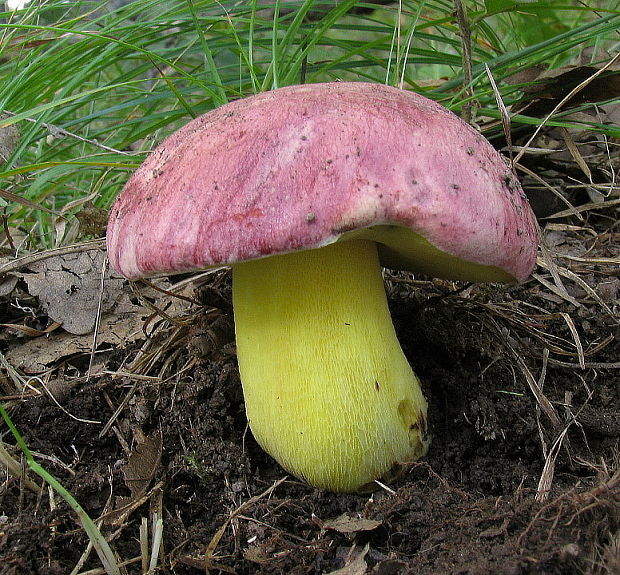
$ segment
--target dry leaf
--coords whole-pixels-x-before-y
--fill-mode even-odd
[[[528,146],[533,160],[545,170],[554,169],[581,183],[592,203],[601,203],[613,194],[614,173],[620,171],[620,156],[615,151],[618,140],[592,130],[591,124],[620,126],[620,75],[617,70],[618,62],[613,60],[603,67],[591,66],[568,67],[544,72],[536,76],[537,70],[532,70],[531,84],[523,87],[523,98],[512,107],[512,113],[545,118],[561,104],[562,120],[574,124],[565,128],[548,125],[536,129],[536,137],[531,141],[532,130],[521,128],[512,141],[517,147]],[[552,193],[547,190],[529,190],[526,181],[526,188],[538,216],[544,217],[561,210],[562,206],[557,204]],[[574,192],[561,191],[570,202],[579,201]],[[578,106],[582,109],[570,110]]]
[[[153,314],[153,310],[145,307],[136,301],[136,296],[126,281],[118,277],[106,278],[104,285],[104,292],[102,310],[110,312],[101,316],[96,337],[96,351],[99,353],[106,350],[119,349],[133,344],[146,338],[144,331],[145,320]],[[5,355],[12,365],[28,374],[36,374],[44,372],[52,365],[74,355],[91,353],[95,338],[93,333],[76,335],[58,329],[51,334],[26,341],[19,339],[10,343],[10,348]],[[187,310],[187,301],[169,296],[154,289],[145,287],[140,289],[140,293],[157,307],[172,316],[183,316]],[[168,280],[162,279],[154,283],[161,289],[166,290],[170,288]],[[30,274],[14,273],[27,280]],[[72,307],[67,303],[64,307],[69,314]],[[91,302],[91,309],[97,302]]]
[[[360,552],[342,568],[329,573],[326,575],[364,575],[367,571],[367,564],[365,560],[365,557],[369,549],[368,543],[361,552]]]
[[[27,341],[19,340],[14,347],[5,354],[10,363],[17,368],[28,374],[35,374],[44,372],[53,364],[76,354],[90,354],[93,346],[93,334],[75,335],[57,330],[52,334],[45,337],[38,337]],[[102,317],[97,336],[97,348],[119,349],[146,337],[142,329],[144,320],[151,312],[141,306],[132,304],[127,294],[124,295],[112,314]]]
[[[162,448],[162,439],[160,433],[152,437],[144,436],[140,431],[139,438],[135,445],[127,463],[122,469],[125,479],[125,483],[132,493],[129,498],[121,497],[120,500],[128,500],[132,501],[138,498],[145,493],[155,474],[161,460]]]
[[[326,521],[322,526],[325,529],[333,530],[346,535],[353,534],[364,531],[371,531],[382,525],[380,521],[354,517],[345,513],[335,519]]]
[[[532,84],[523,88],[524,94],[522,99],[517,105],[519,112],[536,117],[543,117],[552,111],[555,106],[577,86],[598,72],[600,68],[593,66],[580,66],[576,67],[567,67],[546,71],[540,74]],[[568,102],[567,106],[593,102],[603,102],[620,96],[620,75],[614,70],[608,70],[595,79],[581,90]]]
[[[116,497],[116,510],[113,514],[113,523],[118,525],[122,524],[130,513],[134,510],[135,506],[146,493],[159,467],[162,453],[162,438],[160,433],[150,437],[142,434],[141,430],[136,429],[136,442],[127,463],[122,468],[126,485],[132,493],[129,497]]]
[[[36,273],[23,274],[30,294],[37,297],[51,319],[61,324],[64,329],[70,333],[80,335],[93,332],[100,300],[102,314],[112,308],[118,299],[124,282],[123,278],[106,272],[105,285],[102,293],[101,275],[105,254],[95,249],[82,252],[51,257],[34,263],[28,267]]]
[[[19,279],[19,277],[11,273],[0,276],[0,296],[6,296],[10,294],[15,288]]]

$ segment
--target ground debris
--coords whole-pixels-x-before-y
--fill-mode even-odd
[[[158,432],[151,436],[146,436],[137,428],[135,432],[135,443],[127,461],[122,468],[126,487],[130,490],[130,496],[121,496],[117,497],[115,510],[106,519],[118,527],[123,524],[131,513],[140,503],[159,468],[162,454],[162,437]]]
[[[77,335],[84,335],[93,331],[99,313],[105,313],[113,307],[120,295],[124,279],[108,271],[105,266],[105,254],[100,251],[90,250],[83,252],[56,256],[33,263],[29,267],[32,273],[24,273],[23,277],[27,284],[29,293],[37,297],[51,319],[61,324],[65,331]],[[105,282],[101,277],[105,273]]]

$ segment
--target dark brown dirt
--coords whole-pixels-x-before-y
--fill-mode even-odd
[[[158,509],[163,516],[164,544],[159,563],[161,573],[320,574],[346,567],[345,573],[408,574],[546,574],[613,573],[618,564],[619,498],[617,463],[619,387],[617,370],[548,365],[543,388],[559,419],[560,427],[551,423],[534,398],[510,347],[525,360],[535,378],[540,378],[543,347],[529,325],[516,323],[514,317],[525,317],[548,337],[566,338],[566,324],[554,317],[543,319],[520,315],[539,302],[534,283],[506,290],[488,287],[460,293],[444,282],[415,284],[400,276],[389,283],[394,320],[404,348],[424,385],[429,402],[432,444],[427,457],[412,466],[396,483],[371,495],[335,495],[315,490],[288,478],[266,493],[285,474],[255,443],[246,428],[241,390],[230,341],[218,341],[218,354],[203,343],[214,315],[186,330],[166,383],[141,383],[112,428],[100,438],[101,426],[76,421],[45,396],[15,403],[10,416],[32,450],[47,457],[41,463],[62,482],[92,517],[106,516],[102,527],[122,560],[140,556],[139,519]],[[74,514],[58,496],[24,491],[14,477],[7,479],[0,492],[0,574],[70,573],[89,543]],[[105,375],[71,386],[61,401],[65,410],[81,418],[107,422],[134,382]],[[542,445],[549,447],[566,426],[567,432],[558,453],[550,492],[544,502],[535,498],[545,460]],[[128,454],[146,436],[152,459],[137,462],[145,487],[137,489],[126,469]],[[599,317],[587,339],[594,342],[613,332],[608,318]],[[108,369],[120,368],[131,350],[108,353]],[[616,361],[617,340],[597,354],[596,362]],[[348,531],[333,530],[328,522],[346,513],[350,517]],[[125,501],[137,502],[127,516],[105,515]],[[220,312],[218,334],[228,334],[229,311]],[[93,552],[82,570],[100,566]],[[141,573],[139,561],[126,567],[126,573]],[[194,366],[176,377],[190,358]],[[73,361],[72,370],[80,369],[80,360]]]

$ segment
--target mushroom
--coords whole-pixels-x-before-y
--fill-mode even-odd
[[[232,102],[195,119],[166,139],[131,177],[111,210],[107,234],[110,265],[129,279],[176,273],[232,265],[234,310],[238,361],[249,425],[258,443],[291,473],[317,487],[342,492],[361,490],[424,454],[427,446],[426,403],[418,381],[397,341],[384,292],[381,265],[439,277],[473,281],[510,282],[526,280],[536,261],[537,237],[534,217],[520,186],[506,162],[479,133],[442,106],[417,94],[378,84],[338,82],[287,87]]]

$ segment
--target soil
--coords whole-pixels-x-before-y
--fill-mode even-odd
[[[163,543],[158,560],[160,573],[314,574],[334,572],[350,574],[562,574],[619,572],[620,523],[618,477],[619,398],[618,369],[605,369],[605,362],[617,362],[618,327],[594,305],[570,310],[560,298],[551,298],[535,280],[518,287],[475,287],[389,276],[388,288],[394,321],[405,351],[423,383],[428,401],[432,443],[426,458],[411,465],[397,481],[370,494],[333,494],[315,490],[290,477],[257,446],[247,428],[231,333],[230,298],[228,275],[217,274],[210,289],[200,288],[204,306],[194,312],[192,326],[166,326],[154,340],[166,352],[156,363],[168,377],[136,383],[130,376],[103,374],[84,380],[88,358],[75,355],[54,368],[66,385],[53,402],[46,394],[13,403],[10,417],[30,448],[93,518],[103,517],[102,529],[121,561],[140,557],[141,522],[156,512],[163,523]],[[0,491],[0,571],[1,575],[71,573],[89,542],[73,511],[52,490],[28,491],[17,477],[8,475]],[[542,371],[545,345],[560,349],[572,340],[560,310],[568,310],[591,345],[611,338],[581,370],[575,357],[550,354]],[[108,371],[121,373],[135,349],[107,350],[103,360]],[[555,456],[548,492],[541,492],[538,485],[547,459],[548,467]],[[527,372],[551,407],[556,421],[551,420],[527,380]],[[76,419],[107,422],[120,405],[124,405],[109,430]],[[93,551],[81,567],[82,572],[101,566]],[[140,560],[123,567],[125,573],[143,573]],[[130,504],[126,512],[112,512]]]

